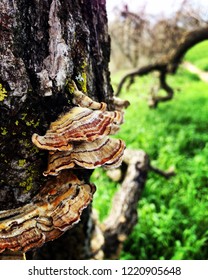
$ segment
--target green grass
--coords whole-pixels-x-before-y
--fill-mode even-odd
[[[125,113],[125,122],[117,136],[125,140],[128,148],[142,149],[147,152],[153,165],[165,170],[173,165],[177,175],[167,180],[149,171],[148,179],[142,197],[138,205],[139,221],[125,243],[120,259],[208,259],[208,132],[208,85],[200,81],[197,77],[180,68],[177,75],[168,78],[168,82],[176,89],[174,99],[168,102],[159,105],[156,110],[149,109],[146,101],[149,87],[156,83],[156,79],[149,76],[138,79],[128,92],[123,91],[121,97],[127,99],[132,103]],[[108,179],[103,171],[98,169],[94,172],[92,180],[98,186],[93,205],[99,211],[101,221],[107,215],[110,208],[111,198],[119,186]],[[190,61],[195,59],[196,51],[194,47],[188,54]],[[113,85],[119,82],[120,74],[113,78]],[[208,60],[208,57],[203,60]]]
[[[191,62],[201,69],[201,70],[208,71],[208,58],[207,60],[208,54],[208,40],[207,40],[198,44],[188,51],[185,57],[185,60],[187,60]]]

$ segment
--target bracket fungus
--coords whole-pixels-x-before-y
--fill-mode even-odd
[[[57,176],[61,170],[75,168],[79,167],[89,169],[93,169],[102,166],[106,168],[113,168],[118,167],[121,163],[125,147],[125,143],[119,139],[112,139],[108,136],[114,134],[119,130],[120,126],[123,122],[123,111],[106,111],[107,105],[104,103],[99,103],[93,100],[77,89],[76,84],[72,81],[73,95],[73,103],[79,107],[74,107],[67,113],[59,117],[57,121],[51,123],[49,128],[44,136],[33,134],[32,139],[33,143],[38,147],[49,151],[48,169],[42,174],[46,176],[49,175]]]
[[[91,142],[82,142],[79,144],[75,144],[72,151],[51,153],[49,154],[48,169],[43,173],[45,176],[50,175],[57,175],[62,170],[76,167],[76,165],[84,168],[91,169],[102,166],[108,169],[117,167],[121,164],[123,151],[125,147],[125,145],[123,141],[119,139],[112,139],[108,137],[104,137]]]
[[[123,111],[106,111],[107,105],[103,102],[99,103],[88,97],[77,89],[76,84],[72,81],[73,91],[73,102],[75,107],[52,123],[44,136],[33,134],[32,141],[38,148],[48,150],[49,154],[48,169],[42,174],[46,176],[51,175],[56,177],[49,178],[39,193],[33,198],[31,202],[19,208],[4,211],[0,211],[0,253],[7,249],[14,251],[21,251],[25,252],[31,249],[42,246],[46,242],[56,238],[79,221],[83,209],[87,207],[92,200],[95,190],[95,186],[78,179],[73,170],[78,168],[93,169],[100,166],[107,168],[111,168],[118,167],[121,163],[125,147],[125,143],[119,139],[112,139],[108,136],[116,133],[123,122]]]
[[[45,149],[51,151],[68,151],[73,149],[73,142],[81,141],[85,141],[89,142],[110,134],[115,134],[118,130],[120,125],[123,121],[123,113],[118,111],[110,111],[92,110],[87,108],[79,107],[73,107],[70,111],[58,118],[58,120],[52,123],[44,136],[40,136],[37,134],[33,134],[32,141],[37,147],[41,149]]]
[[[0,253],[7,249],[14,251],[21,251],[25,252],[33,248],[40,247],[46,242],[54,239],[58,237],[75,224],[79,222],[82,211],[91,201],[96,187],[92,184],[87,184],[83,181],[79,180],[76,175],[69,171],[63,171],[60,176],[55,177],[47,181],[45,185],[40,192],[40,193],[35,196],[30,203],[22,207],[14,209],[3,211],[0,212]]]

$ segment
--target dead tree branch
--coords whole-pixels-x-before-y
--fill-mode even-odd
[[[173,98],[174,91],[167,82],[166,78],[168,74],[175,74],[184,56],[189,49],[199,43],[203,41],[208,39],[208,27],[203,28],[199,29],[189,32],[181,42],[176,50],[170,54],[165,58],[158,62],[144,66],[125,75],[121,80],[118,86],[117,90],[115,94],[118,96],[123,88],[125,82],[129,79],[133,82],[135,80],[131,78],[138,76],[142,76],[146,75],[155,71],[159,72],[160,88],[166,91],[167,95],[165,96],[156,96],[152,97],[150,104],[151,107],[156,107],[159,102],[164,102],[169,100]]]
[[[141,195],[144,188],[148,172],[152,171],[168,179],[175,174],[174,169],[170,167],[166,172],[156,167],[153,167],[150,163],[148,155],[143,150],[136,150],[126,149],[121,167],[114,170],[109,170],[107,173],[111,179],[120,183],[121,184],[119,189],[116,193],[112,200],[112,208],[106,220],[101,224],[99,223],[97,215],[95,212],[93,217],[94,227],[91,243],[91,248],[92,254],[91,258],[96,259],[118,259],[121,251],[123,243],[131,232],[138,219],[137,210],[138,202],[141,198]]]
[[[146,181],[149,162],[147,154],[143,151],[139,150],[133,150],[127,149],[124,156],[124,160],[123,164],[127,166],[125,175],[120,188],[113,198],[112,207],[109,215],[105,221],[100,225],[97,224],[98,228],[96,228],[96,242],[91,241],[93,245],[100,243],[100,248],[96,247],[93,251],[97,253],[96,254],[95,258],[103,257],[109,259],[114,259],[118,258],[123,243],[132,230],[138,219],[137,212],[137,208],[138,202],[141,197],[142,192]],[[101,254],[100,249],[102,252]]]

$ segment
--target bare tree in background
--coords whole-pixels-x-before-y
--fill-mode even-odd
[[[159,102],[170,100],[174,94],[174,90],[167,84],[166,78],[167,74],[173,74],[175,73],[185,54],[190,48],[202,41],[208,39],[207,24],[207,16],[202,10],[193,8],[188,0],[184,0],[181,5],[178,11],[170,17],[152,17],[146,13],[144,7],[137,13],[131,12],[127,6],[121,11],[119,16],[116,21],[124,24],[118,25],[117,33],[113,23],[110,29],[113,39],[122,52],[123,56],[128,60],[134,69],[125,75],[121,80],[116,91],[116,95],[120,94],[123,85],[128,81],[127,88],[135,81],[134,77],[146,75],[150,73],[158,73],[159,82],[157,87],[154,85],[150,92],[149,106],[156,107]],[[158,89],[162,89],[168,94],[165,96],[157,96]],[[119,33],[119,28],[121,28],[128,38],[128,45],[124,39],[126,36],[119,36],[122,32]],[[138,48],[136,54],[131,50]],[[118,67],[118,69],[122,67],[121,63]],[[123,70],[125,67],[125,61],[123,66]],[[127,44],[129,48],[125,48]],[[114,60],[114,56],[112,56],[112,60]],[[112,54],[116,53],[115,50]],[[122,62],[121,58],[118,59]]]
[[[110,34],[112,38],[113,44],[111,57],[112,61],[116,60],[117,51],[119,49],[123,56],[124,65],[126,64],[125,60],[127,60],[131,68],[137,67],[146,64],[165,59],[167,56],[177,48],[181,41],[187,33],[197,29],[202,28],[207,26],[207,14],[204,15],[202,9],[195,9],[188,0],[184,0],[177,11],[169,16],[161,15],[151,15],[146,12],[145,6],[136,12],[132,12],[130,7],[126,4],[121,10],[117,9],[115,21],[111,22],[109,26]],[[122,68],[121,62],[117,69]],[[117,57],[117,59],[121,61],[120,57]]]

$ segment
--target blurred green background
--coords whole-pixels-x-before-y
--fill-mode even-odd
[[[208,155],[208,83],[202,82],[196,75],[189,72],[181,65],[176,75],[168,77],[168,83],[176,90],[173,100],[159,105],[157,109],[149,109],[147,102],[149,89],[158,82],[152,75],[138,78],[128,92],[123,91],[120,97],[129,100],[131,104],[126,111],[125,122],[116,137],[126,140],[127,148],[142,149],[149,155],[152,165],[165,170],[171,167],[175,168],[176,175],[168,180],[154,173],[149,172],[145,188],[141,199],[138,204],[139,220],[133,231],[124,244],[121,259],[172,259],[176,260],[187,259],[208,259]],[[92,180],[98,186],[92,206],[98,210],[100,221],[106,217],[110,208],[111,200],[119,185],[111,181],[102,169],[98,169],[93,174]],[[191,62],[202,70],[208,70],[208,42],[206,41],[197,45],[187,53],[184,60]],[[112,84],[115,88],[124,72],[120,71],[112,76]]]

